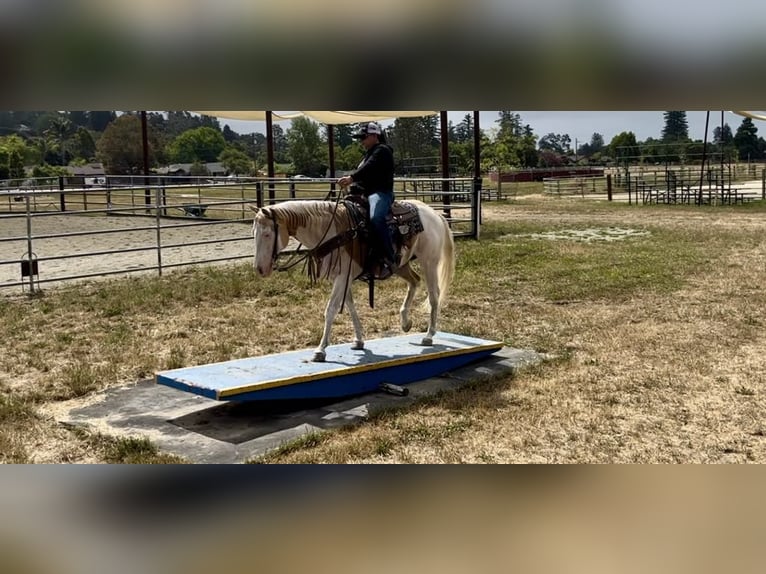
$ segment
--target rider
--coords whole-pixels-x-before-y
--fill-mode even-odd
[[[371,224],[376,240],[373,244],[373,250],[382,262],[383,271],[381,275],[388,276],[399,267],[399,256],[395,251],[390,231],[385,221],[394,200],[394,165],[393,150],[386,142],[382,127],[375,121],[363,125],[359,131],[352,136],[360,141],[366,152],[360,164],[354,172],[339,179],[338,184],[342,187],[356,184],[369,201]]]

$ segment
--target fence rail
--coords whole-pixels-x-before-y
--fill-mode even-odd
[[[205,178],[191,182],[158,177],[125,179],[109,176],[103,186],[73,187],[51,184],[19,187],[0,191],[0,288],[20,288],[36,291],[44,284],[57,284],[90,278],[151,272],[162,275],[165,270],[186,266],[246,260],[252,257],[251,207],[269,205],[288,200],[321,200],[338,198],[334,179],[302,180],[255,178],[220,181]],[[481,184],[470,178],[402,178],[395,181],[397,199],[418,199],[441,211],[450,223],[454,235],[478,238]]]

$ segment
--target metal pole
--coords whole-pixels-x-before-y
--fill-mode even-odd
[[[702,205],[703,184],[704,178],[704,173],[706,157],[707,144],[708,128],[710,115],[710,111],[707,111],[704,138],[702,158],[702,162],[700,170],[700,182],[698,199],[697,204]]]
[[[268,195],[270,204],[274,205],[275,196],[274,183],[273,181],[275,177],[274,154],[273,127],[273,119],[271,111],[266,111],[267,150],[267,173],[269,180],[269,190]]]
[[[448,117],[446,111],[440,111],[441,135],[441,152],[442,174],[442,192],[443,190],[442,200],[445,207],[444,212],[446,218],[451,218],[451,211],[448,206],[450,205],[449,186],[449,166]]]
[[[156,233],[157,260],[158,264],[158,272],[159,276],[162,276],[162,259],[161,236],[161,228],[160,205],[160,189],[155,189],[156,205],[155,210]]]
[[[28,192],[25,196],[26,217],[27,237],[27,255],[29,267],[29,271],[30,293],[34,293],[35,290],[34,285],[33,260],[34,256],[32,248],[32,220],[30,206],[29,195]]]
[[[143,166],[145,193],[145,204],[147,208],[151,205],[151,192],[148,186],[149,182],[148,178],[149,174],[148,132],[146,111],[140,111],[141,118],[142,140]],[[151,212],[148,208],[147,212]]]
[[[335,177],[336,179],[335,160],[334,135],[334,126],[327,124],[328,148],[329,170],[329,177],[333,180],[330,185],[330,196],[335,197],[336,190]]]
[[[482,201],[481,192],[483,184],[480,161],[480,124],[479,111],[473,111],[473,120],[474,166],[474,187],[473,191],[474,195],[472,221],[474,230],[473,235],[473,239],[479,239],[480,233]]]

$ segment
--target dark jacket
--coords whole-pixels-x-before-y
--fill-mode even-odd
[[[392,148],[386,144],[378,143],[367,151],[358,168],[350,175],[365,196],[378,192],[384,192],[393,193],[394,175],[394,161]]]

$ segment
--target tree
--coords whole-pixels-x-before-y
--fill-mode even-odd
[[[433,173],[438,170],[439,158],[439,139],[437,126],[438,116],[427,116],[420,118],[398,118],[389,130],[389,143],[394,147],[397,173],[402,174]]]
[[[523,124],[520,114],[509,111],[500,111],[496,122],[499,126],[495,140],[492,145],[493,149],[486,157],[493,158],[494,166],[500,169],[511,167],[527,167],[536,166],[538,162],[538,155],[536,147],[536,137],[531,127]]]
[[[71,138],[70,147],[73,157],[87,161],[91,161],[95,158],[96,152],[96,144],[90,131],[83,127],[79,127],[73,137]]]
[[[239,175],[247,175],[255,173],[255,166],[253,160],[243,152],[233,147],[227,147],[219,156],[219,160],[228,173]]]
[[[288,150],[296,173],[302,173],[311,176],[322,176],[326,167],[324,160],[324,148],[322,140],[319,134],[319,125],[306,116],[299,116],[293,120],[292,125],[287,131]]]
[[[602,152],[604,148],[604,140],[603,135],[597,133],[593,133],[591,139],[589,143],[589,148],[590,154],[593,154]]]
[[[15,134],[10,136],[0,137],[0,179],[23,179],[25,175],[25,171],[24,167],[26,158],[29,157],[31,151],[24,139]]]
[[[66,151],[66,141],[73,131],[74,126],[70,120],[64,115],[60,115],[50,119],[49,126],[47,132],[51,137],[55,139],[59,147],[59,165],[64,166],[68,164],[68,157]]]
[[[666,111],[664,114],[665,125],[662,131],[662,141],[666,143],[685,142],[689,140],[688,129],[688,124],[685,111]]]
[[[89,111],[88,118],[89,123],[88,127],[92,130],[97,132],[101,132],[105,131],[108,125],[116,119],[116,113],[113,111]]]
[[[539,150],[549,150],[564,156],[571,154],[571,139],[569,135],[563,135],[550,133],[541,138],[538,144]]]
[[[340,170],[347,171],[354,170],[360,163],[364,154],[360,145],[356,143],[352,143],[339,150],[336,154],[336,168]]]
[[[741,159],[760,159],[761,155],[761,150],[759,144],[759,139],[757,135],[757,128],[754,124],[751,118],[744,118],[737,130],[733,138],[733,142]]]
[[[289,146],[285,131],[280,124],[273,124],[272,129],[274,158],[277,163],[286,163],[290,161],[289,154]]]
[[[615,159],[623,163],[636,162],[639,158],[640,151],[637,143],[635,134],[629,131],[623,132],[613,137],[609,145],[612,154]]]
[[[200,162],[204,163],[217,161],[217,159],[226,147],[226,143],[221,132],[211,127],[200,127],[185,131],[174,139],[168,147],[168,154],[171,162],[185,163]]]
[[[473,141],[474,123],[472,114],[466,114],[455,129],[455,143],[467,143]]]
[[[347,124],[334,125],[333,135],[335,146],[341,150],[354,143],[353,136],[353,129],[351,125]]]
[[[143,154],[141,121],[137,116],[124,114],[120,116],[108,125],[97,144],[97,158],[104,163],[107,172],[113,174],[138,174],[143,172]],[[153,151],[150,140],[149,151],[151,161]]]

